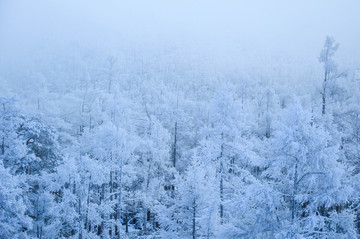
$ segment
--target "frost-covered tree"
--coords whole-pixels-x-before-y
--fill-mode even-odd
[[[24,191],[27,189],[26,184],[24,184],[19,176],[15,176],[10,173],[8,169],[4,168],[3,164],[4,163],[0,162],[0,227],[0,238],[15,238],[19,239],[23,238],[27,238],[27,233],[32,227],[31,219],[26,213],[27,208],[26,203],[26,199]]]
[[[325,41],[324,46],[320,53],[319,62],[323,64],[324,72],[324,76],[322,84],[321,94],[322,100],[322,114],[325,115],[327,106],[329,103],[330,97],[336,93],[340,89],[338,85],[337,85],[335,81],[337,78],[344,77],[346,73],[338,71],[338,67],[334,59],[334,56],[339,46],[339,44],[335,42],[334,38],[327,36]]]
[[[155,206],[166,202],[163,201],[166,186],[167,188],[166,178],[169,173],[167,169],[171,166],[170,157],[170,135],[168,132],[155,117],[150,117],[150,124],[149,129],[141,144],[137,148],[135,152],[138,154],[140,164],[137,168],[143,170],[144,173],[140,176],[142,184],[137,195],[140,196],[142,211],[138,213],[139,217],[138,219],[141,223],[144,234],[149,234],[149,232],[154,232],[156,229],[157,214],[162,212],[156,212]]]
[[[46,231],[46,227],[50,224],[54,215],[50,211],[54,204],[54,193],[51,189],[47,187],[49,175],[53,174],[56,166],[60,161],[60,156],[57,141],[56,131],[45,123],[39,116],[30,116],[22,114],[15,105],[13,100],[2,100],[3,105],[1,115],[2,126],[6,126],[1,130],[3,142],[2,149],[3,149],[1,157],[2,163],[12,174],[20,179],[22,183],[22,196],[26,205],[26,216],[32,218],[30,234],[38,237],[42,237]]]
[[[215,179],[214,181],[215,171],[209,171],[205,164],[195,158],[193,162],[190,164],[186,173],[182,179],[182,182],[178,182],[178,199],[175,204],[178,208],[177,219],[180,226],[181,233],[179,233],[180,238],[212,238],[217,234],[217,230],[219,223],[219,216],[216,209],[218,206],[218,200],[215,199],[219,197],[218,186]]]
[[[322,125],[318,125],[311,122],[312,116],[297,102],[293,105],[289,106],[285,113],[283,122],[279,127],[272,144],[274,151],[274,155],[267,172],[268,176],[273,182],[277,190],[284,195],[283,197],[289,208],[283,212],[289,216],[283,220],[283,231],[280,233],[281,237],[288,237],[293,236],[311,238],[321,237],[322,238],[332,237],[343,238],[354,238],[355,236],[353,221],[353,214],[348,209],[340,206],[346,204],[349,200],[353,190],[346,180],[346,174],[345,167],[338,161],[339,157],[339,153],[338,146],[330,144],[331,136]]]

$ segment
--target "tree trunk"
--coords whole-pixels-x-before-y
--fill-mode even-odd
[[[224,198],[223,180],[223,155],[224,143],[222,143],[221,147],[220,158],[219,156],[220,164],[220,171],[219,169],[220,177],[220,220],[221,218],[220,223],[223,224],[224,210],[223,204]],[[223,141],[223,132],[221,136],[222,138]]]
[[[121,209],[122,191],[122,159],[120,155],[119,165],[120,169],[119,168],[118,183],[118,199],[117,214],[118,222],[117,220],[118,228],[118,239],[121,239],[121,230],[122,226],[121,219]]]
[[[194,196],[193,203],[193,215],[192,230],[192,238],[195,239],[196,239],[196,200]]]
[[[125,218],[126,216],[125,220],[126,224],[126,231],[124,232],[128,233],[128,220],[129,222],[128,217],[128,213],[124,214],[126,215]]]
[[[85,219],[85,229],[88,231],[90,231],[90,226],[88,218],[89,206],[90,200],[90,196],[91,182],[90,183],[89,181],[88,188],[87,201],[87,205]],[[90,175],[89,180],[91,181],[91,177]]]
[[[174,135],[174,139],[173,150],[172,159],[173,163],[173,167],[176,167],[176,162],[177,146],[177,121],[175,122]]]
[[[296,200],[295,198],[297,193],[298,183],[298,159],[296,159],[294,173],[293,187],[292,204],[292,221],[294,222],[296,218],[297,208]]]
[[[325,71],[325,74],[323,84],[322,99],[322,114],[325,115],[326,111],[326,95],[327,83],[329,75],[329,73],[326,69]]]
[[[78,200],[78,207],[79,223],[79,227],[78,225],[79,231],[79,239],[82,239],[83,221],[82,215],[81,212],[81,200],[80,189],[77,189],[76,192],[77,192]],[[80,187],[80,186],[81,185],[77,186]],[[74,187],[75,189],[75,186]]]

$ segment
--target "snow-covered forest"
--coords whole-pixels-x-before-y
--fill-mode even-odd
[[[279,23],[294,19],[281,13],[306,14],[296,5],[263,3],[265,11],[248,3],[243,5],[230,1],[226,7],[211,2],[200,11],[191,1],[137,5],[116,3],[74,3],[58,1],[51,3],[26,3],[22,1],[4,1],[0,6],[0,119],[0,239],[21,238],[127,239],[134,238],[206,239],[259,238],[360,238],[360,73],[358,16],[359,3],[329,1],[323,4],[307,2],[314,11],[302,18],[314,28],[296,31],[291,23]],[[269,12],[274,14],[251,23],[253,13]],[[212,14],[218,11],[220,24],[216,25]],[[274,27],[274,34],[268,33],[268,24]],[[239,11],[242,17],[229,17]],[[246,30],[236,33],[237,25]],[[344,33],[343,28],[350,26],[352,30]],[[190,17],[181,18],[178,11]]]

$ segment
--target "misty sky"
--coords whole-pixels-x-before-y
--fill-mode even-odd
[[[219,60],[257,55],[268,56],[285,55],[289,57],[316,60],[326,35],[332,35],[341,45],[337,57],[343,61],[360,63],[360,26],[360,0],[301,0],[296,1],[282,0],[216,0],[166,0],[144,1],[138,0],[124,1],[106,0],[102,1],[88,0],[0,0],[0,39],[1,47],[10,53],[14,53],[33,48],[39,49],[48,48],[55,49],[59,46],[76,45],[87,48],[114,50],[122,46],[152,48],[171,46],[188,49],[184,52],[194,52],[212,57]]]

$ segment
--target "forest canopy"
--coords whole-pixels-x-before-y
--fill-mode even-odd
[[[246,2],[192,1],[118,2],[110,0],[102,3],[80,1],[76,3],[56,0],[46,4],[6,1],[0,2],[0,74],[0,238],[111,238],[220,238],[358,238],[360,234],[359,190],[360,162],[360,95],[359,28],[355,26],[360,19],[356,11],[360,6],[358,2],[326,1],[314,3],[307,1],[281,2],[263,1]],[[343,31],[348,26],[354,31]]]

